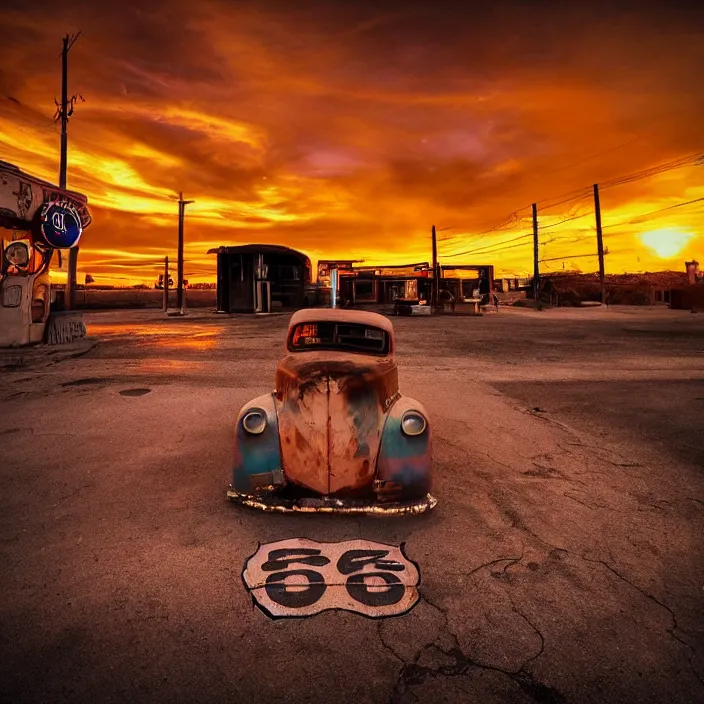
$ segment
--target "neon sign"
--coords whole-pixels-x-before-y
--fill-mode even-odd
[[[47,202],[41,210],[39,231],[42,238],[47,245],[54,248],[65,249],[75,247],[80,239],[83,229],[80,216],[76,208],[69,201],[60,201]]]

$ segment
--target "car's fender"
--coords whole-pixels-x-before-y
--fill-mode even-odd
[[[277,486],[283,484],[284,480],[281,464],[281,460],[278,421],[274,394],[270,393],[254,399],[242,407],[235,424],[235,436],[233,482],[232,486],[238,492],[245,494],[253,494],[258,490],[268,486]],[[261,434],[253,435],[245,431],[242,421],[245,414],[255,408],[266,413],[267,427]]]
[[[431,471],[432,429],[427,412],[422,404],[409,397],[401,396],[388,411],[382,434],[381,445],[377,463],[377,483],[381,492],[387,491],[383,488],[388,484],[388,491],[393,492],[393,486],[399,486],[404,494],[424,494],[431,490]],[[401,429],[402,416],[408,411],[418,411],[425,417],[427,424],[425,432],[417,436],[406,436]]]

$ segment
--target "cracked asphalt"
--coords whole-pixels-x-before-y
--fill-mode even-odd
[[[268,515],[236,507],[226,502],[235,414],[246,401],[271,389],[289,316],[224,317],[193,309],[184,319],[164,318],[158,311],[89,313],[86,317],[90,339],[59,350],[0,351],[0,558],[0,697],[3,702],[359,702],[674,703],[704,702],[704,317],[681,311],[616,307],[610,309],[507,310],[481,317],[395,318],[401,391],[424,402],[434,427],[437,508],[430,515],[400,518]],[[308,619],[271,621],[253,605],[240,580],[245,560],[263,543],[294,537],[331,541],[359,538],[406,545],[406,553],[421,567],[420,603],[407,615],[377,621],[345,612],[327,612]]]

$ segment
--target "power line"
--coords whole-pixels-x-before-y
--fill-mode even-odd
[[[623,221],[618,223],[602,226],[605,228],[617,227],[629,224],[638,224],[648,217],[659,213],[686,206],[699,202],[704,201],[704,197],[700,197],[692,200],[683,202],[670,206],[636,216],[630,220]]]
[[[458,229],[455,227],[444,227],[446,228],[436,229],[436,232],[440,232]],[[435,238],[439,241],[452,239],[455,236],[451,235],[448,235],[444,237],[437,237]]]
[[[608,188],[629,183],[687,166],[704,163],[704,153],[700,152],[696,152],[687,156],[647,169],[610,180],[600,184],[600,189]]]
[[[444,238],[440,240],[449,241],[460,238],[473,239],[496,232],[500,232],[503,230],[511,230],[522,226],[522,222],[526,218],[519,218],[518,214],[520,210],[512,212],[507,220],[492,228],[483,232],[470,234],[466,233],[460,233]]]
[[[517,237],[499,242],[483,245],[474,249],[463,252],[453,254],[449,254],[445,256],[458,256],[464,253],[471,253],[482,250],[488,249],[492,249],[524,238],[529,235],[524,234]]]
[[[479,252],[489,253],[493,251],[501,251],[497,248],[503,249],[502,245],[508,244],[528,237],[532,237],[532,234],[524,234],[517,237],[470,250],[457,253],[443,255],[447,257],[461,256],[467,254],[473,254]],[[575,216],[553,224],[546,226],[540,229],[547,229],[574,220],[586,217],[594,213],[590,212],[582,215]],[[547,244],[550,242],[545,242],[541,244]]]
[[[537,205],[544,204],[540,212],[560,205],[574,201],[578,201],[592,196],[591,188],[586,187],[581,189],[576,189],[566,193],[536,202]],[[547,203],[556,199],[557,198],[561,198],[556,202]]]
[[[591,233],[588,235],[577,235],[574,233],[564,233],[559,235],[551,235],[550,239],[545,243],[549,243],[562,240],[571,242],[576,243],[585,241],[589,240],[590,242],[593,238],[593,234]],[[565,242],[560,242],[563,244]]]
[[[544,226],[540,228],[541,230],[551,228],[570,221],[583,218],[593,214],[592,212],[581,215],[576,215],[563,220],[559,222]],[[462,236],[462,233],[446,238],[441,238],[449,241]],[[484,234],[488,234],[493,231],[497,231],[495,227],[494,230],[491,230],[485,233],[480,233],[476,235],[472,235],[469,237],[475,238]],[[487,245],[487,247],[494,247],[503,244],[504,242],[499,242],[491,245]],[[510,242],[511,242],[524,237],[528,235],[522,235],[519,237],[505,242]],[[517,224],[520,225],[520,221],[525,218],[521,218]],[[452,257],[456,255],[448,255]]]
[[[583,218],[594,214],[592,210],[591,212],[580,215],[576,215],[565,219],[559,222],[544,226],[539,226],[539,229],[543,230],[555,227],[562,224],[578,219],[582,219]]]
[[[608,188],[629,183],[690,165],[704,164],[704,153],[696,152],[648,169],[618,177],[600,184],[600,189]],[[537,201],[538,206],[542,204],[541,212],[570,202],[582,200],[592,196],[591,188],[586,187],[571,191],[549,198]],[[498,230],[518,220],[518,213],[531,206],[526,206],[512,212],[505,221],[491,229],[481,233],[473,234],[472,238],[482,236]],[[557,225],[550,225],[540,229],[544,229]]]
[[[506,220],[495,226],[489,229],[472,235],[475,237],[477,237],[489,234],[500,230],[508,226],[514,226],[521,220],[518,217],[518,211],[514,211],[509,214]]]
[[[538,172],[542,175],[548,175],[560,172],[591,160],[599,156],[616,151],[635,142],[658,133],[657,129],[650,132],[639,135],[618,145],[592,154],[559,168],[545,172]]]
[[[695,164],[700,158],[700,154],[693,154],[688,156],[637,172],[620,177],[604,182],[601,187],[604,188],[631,182],[686,166]]]
[[[600,189],[608,188],[629,183],[690,165],[697,165],[704,164],[704,152],[698,151],[663,164],[606,181],[599,185]],[[541,211],[552,208],[566,203],[591,197],[593,191],[589,186],[581,189],[576,189],[553,197],[537,201],[538,205],[543,205]],[[525,207],[513,212],[517,213],[530,206]]]
[[[492,254],[499,251],[503,251],[530,244],[527,242],[522,242],[519,244],[507,244],[510,242],[514,242],[528,237],[532,237],[532,234],[525,234],[511,240],[509,240],[504,243],[497,243],[497,245],[490,245],[488,246],[451,254],[443,255],[446,258],[469,255],[470,254],[481,254],[482,256],[486,254]],[[508,246],[498,246],[504,244]]]
[[[519,218],[518,214],[532,207],[528,205],[511,212],[501,223],[485,231],[469,235],[462,233],[439,239],[442,241],[448,241],[462,237],[469,238],[476,238],[499,231],[505,228],[518,227],[522,225],[526,217]],[[591,196],[591,189],[583,188],[568,192],[537,202],[539,204],[554,200],[555,198],[562,199],[548,205],[545,205],[543,209],[549,209],[569,202],[581,200]]]
[[[599,189],[609,188],[634,182],[646,178],[690,165],[704,165],[704,152],[695,152],[660,165],[612,179],[601,184]],[[506,229],[521,227],[525,218],[519,217],[519,213],[533,206],[525,206],[511,212],[504,221],[493,227],[482,232],[469,235],[461,233],[444,238],[440,241],[451,241],[458,238],[473,239]],[[538,205],[542,204],[541,212],[571,202],[585,199],[592,196],[592,188],[586,187],[580,189],[576,189],[553,197],[537,201]],[[509,240],[505,242],[476,249],[444,255],[448,257],[462,256],[493,248],[514,240]],[[567,222],[589,216],[591,212],[586,214],[571,216],[559,222],[544,226],[539,229],[543,230],[554,227]],[[660,212],[696,202],[703,199],[696,199],[686,203],[670,206],[654,213]],[[611,227],[628,223],[619,223],[615,225],[607,225]],[[649,213],[639,217],[643,217],[654,214]],[[514,239],[523,239],[524,235]],[[616,147],[609,151],[614,150],[621,147]]]
[[[559,257],[544,259],[539,260],[543,262],[557,261],[568,260],[576,258],[580,258],[591,257],[595,258],[599,255],[595,253],[593,254],[569,255]]]

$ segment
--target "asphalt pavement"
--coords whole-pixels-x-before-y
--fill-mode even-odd
[[[401,391],[425,404],[433,426],[437,508],[429,515],[394,518],[264,514],[228,503],[234,417],[246,401],[271,390],[289,316],[223,316],[195,310],[180,319],[156,311],[86,314],[89,339],[60,350],[0,351],[0,587],[0,699],[4,702],[273,702],[361,702],[692,703],[704,701],[704,316],[661,308],[513,310],[477,317],[394,318]],[[254,604],[241,579],[245,562],[262,544],[297,537],[326,542],[362,539],[400,545],[420,569],[420,602],[405,615],[378,620],[343,611],[328,611],[309,618],[271,620]]]

